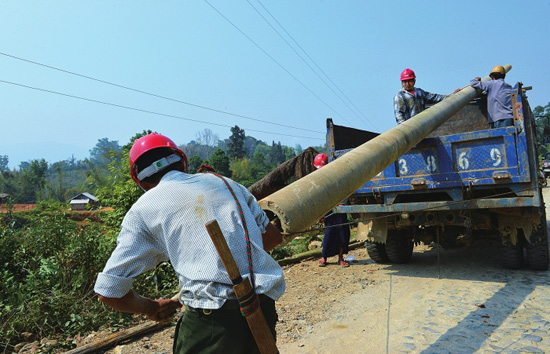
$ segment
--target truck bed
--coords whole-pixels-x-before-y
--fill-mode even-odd
[[[520,83],[516,86],[515,105],[516,126],[488,130],[486,106],[486,102],[480,98],[474,101],[448,120],[408,152],[395,161],[354,193],[351,197],[355,204],[337,208],[341,212],[365,213],[376,212],[392,212],[445,206],[445,208],[465,208],[463,203],[452,203],[473,200],[467,208],[504,208],[512,206],[540,206],[542,202],[533,185],[537,184],[536,159],[531,140],[535,138],[530,119],[524,119],[524,112],[530,114],[530,110],[524,110],[528,105],[527,101],[522,95]],[[330,159],[335,159],[379,134],[336,125],[329,118],[327,122]]]

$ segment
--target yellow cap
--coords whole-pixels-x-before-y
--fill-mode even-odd
[[[491,73],[499,73],[505,75],[506,73],[506,72],[503,66],[498,65],[494,67],[491,71]]]

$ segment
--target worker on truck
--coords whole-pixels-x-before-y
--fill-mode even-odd
[[[402,89],[394,96],[394,112],[397,124],[400,124],[426,109],[426,104],[435,104],[450,96],[432,93],[425,91],[420,88],[414,86],[416,81],[416,77],[414,71],[408,68],[401,73],[401,77]],[[458,89],[453,92],[456,93],[462,89]]]
[[[235,295],[232,281],[229,277],[210,238],[205,225],[208,221],[217,220],[242,276],[250,279],[258,296],[251,306],[261,307],[274,338],[277,318],[275,302],[286,289],[282,268],[267,252],[282,241],[281,233],[269,220],[254,198],[245,187],[229,179],[209,173],[187,174],[187,157],[168,137],[153,133],[135,140],[130,152],[131,178],[146,192],[132,206],[124,218],[116,246],[103,271],[98,276],[94,289],[101,301],[120,311],[143,314],[153,321],[168,321],[183,303],[187,309],[178,322],[174,339],[174,353],[258,353],[258,349],[241,309]],[[135,277],[164,261],[169,261],[175,270],[180,286],[179,300],[165,299],[155,300],[143,297],[131,289]]]
[[[512,86],[504,81],[506,74],[506,72],[503,66],[498,65],[493,68],[490,73],[491,81],[486,81],[482,82],[480,77],[477,77],[470,81],[470,85],[480,91],[483,91],[487,93],[488,122],[492,128],[496,128],[510,126],[514,125],[512,105],[511,96]]]

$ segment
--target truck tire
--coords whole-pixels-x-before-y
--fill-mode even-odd
[[[527,260],[531,269],[538,270],[548,270],[549,266],[549,260],[548,237],[546,219],[545,213],[542,214],[541,221],[541,228],[533,233],[530,238],[531,242],[525,244]]]
[[[521,269],[523,262],[523,246],[521,242],[519,242],[515,245],[509,244],[502,244],[500,249],[501,251],[501,255],[503,267],[507,269]]]
[[[388,257],[386,251],[386,245],[381,243],[366,240],[365,245],[367,252],[369,256],[374,262],[379,263],[387,263],[388,261]]]
[[[394,263],[406,263],[410,261],[412,255],[413,247],[413,243],[402,230],[388,230],[386,242],[386,252],[389,260]]]

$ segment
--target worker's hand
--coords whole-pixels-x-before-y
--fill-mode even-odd
[[[478,81],[481,81],[481,79],[482,78],[478,77],[473,78]]]
[[[154,321],[161,322],[166,322],[170,320],[174,316],[176,312],[182,305],[178,300],[168,299],[160,299],[156,300],[152,300],[158,305],[155,311],[149,314],[146,314],[149,319]]]
[[[266,227],[266,232],[262,234],[263,247],[266,252],[271,250],[276,247],[283,242],[283,238],[280,230],[272,223],[268,223]]]
[[[459,88],[457,89],[452,93],[455,94],[461,91],[462,89],[463,88]]]

